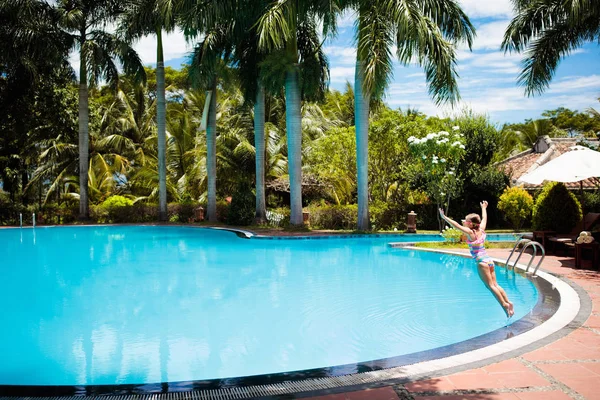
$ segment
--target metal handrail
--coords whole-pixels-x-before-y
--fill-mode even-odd
[[[533,245],[535,246],[539,246],[540,249],[542,253],[542,256],[534,270],[532,274],[532,276],[536,276],[537,271],[542,263],[545,257],[545,250],[543,246],[543,245],[536,241],[531,243],[535,244]],[[529,269],[529,265],[528,266],[525,273],[527,273]],[[530,263],[528,264],[530,264],[533,259],[533,257]]]
[[[510,267],[510,266],[509,262],[518,246],[522,243],[527,243],[532,241],[528,239],[519,239],[515,244],[505,264],[508,267],[506,268]],[[516,264],[517,263],[513,264],[516,265]]]
[[[540,260],[534,270],[531,276],[535,276],[539,268],[545,257],[545,250],[543,246],[538,242],[527,239],[519,239],[515,244],[505,264],[507,268],[510,268],[511,266],[509,262],[518,246],[521,244],[525,244],[521,249],[519,254],[515,261],[512,265],[513,269],[517,264],[523,254],[528,247],[533,247],[533,253],[525,271],[527,274],[533,261],[537,255],[538,248],[541,250],[542,256]]]

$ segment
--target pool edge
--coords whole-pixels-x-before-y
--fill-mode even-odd
[[[121,395],[123,399],[130,398],[129,394],[137,396],[148,395],[155,399],[172,399],[174,394],[186,391],[185,398],[194,399],[210,399],[215,398],[230,399],[279,396],[304,397],[309,393],[313,395],[369,388],[404,383],[415,380],[440,376],[508,359],[548,344],[566,335],[583,324],[591,312],[591,300],[585,290],[564,278],[559,278],[540,269],[537,275],[559,289],[560,297],[560,305],[554,314],[548,320],[526,332],[516,336],[485,347],[442,358],[396,367],[336,376],[311,378],[299,380],[290,379],[282,382],[236,387],[225,387],[192,391],[178,389],[176,383],[139,385],[139,391],[119,392],[118,390],[112,394]],[[435,252],[467,257],[464,253],[434,249],[404,247],[409,250]],[[99,395],[91,391],[87,391],[85,386],[76,386],[81,390],[72,398],[79,398],[82,394]],[[8,398],[17,399],[19,395],[7,395],[0,386],[0,399]],[[38,393],[26,397],[54,395]],[[64,399],[71,398],[71,395],[57,395]],[[520,263],[517,268],[523,271],[526,267]],[[495,259],[500,264],[504,264],[503,260]],[[288,377],[293,378],[293,373]]]

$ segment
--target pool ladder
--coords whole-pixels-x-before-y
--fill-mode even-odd
[[[36,216],[34,212],[32,215],[32,225],[34,229],[36,226]],[[22,213],[19,214],[19,218],[20,228],[24,227],[23,226],[23,217]]]
[[[516,265],[526,249],[529,247],[533,247],[533,253],[525,271],[527,274],[530,267],[537,254],[538,247],[541,251],[542,256],[537,265],[532,273],[532,277],[536,275],[538,269],[543,261],[545,257],[545,250],[543,246],[539,242],[528,239],[519,239],[515,244],[505,264],[508,269],[512,266],[508,263],[519,246],[519,245],[523,245],[520,250],[519,254],[513,265],[512,263],[513,270]]]

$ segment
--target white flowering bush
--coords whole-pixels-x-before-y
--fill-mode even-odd
[[[426,183],[427,195],[437,204],[438,208],[444,206],[447,211],[450,199],[457,196],[459,187],[457,169],[465,154],[465,139],[458,126],[454,126],[451,132],[443,131],[436,133],[430,133],[423,138],[409,137],[408,142],[411,153],[415,158],[423,167],[423,173]],[[440,220],[440,230],[442,227]]]

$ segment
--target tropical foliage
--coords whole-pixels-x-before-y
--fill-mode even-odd
[[[563,108],[546,112],[545,119],[497,127],[487,117],[467,112],[455,118],[429,117],[415,110],[394,110],[383,104],[382,95],[390,78],[392,61],[395,57],[405,64],[416,60],[424,69],[432,98],[437,102],[458,100],[455,63],[457,43],[472,44],[474,29],[455,1],[410,1],[402,2],[345,0],[309,1],[249,1],[139,0],[94,2],[90,0],[6,0],[0,3],[0,212],[0,224],[17,223],[20,212],[27,222],[34,211],[45,222],[60,223],[89,218],[97,222],[197,221],[201,217],[236,224],[278,222],[302,225],[307,217],[312,227],[355,229],[405,229],[406,212],[416,211],[419,227],[435,228],[438,205],[451,206],[454,216],[474,209],[482,198],[490,199],[490,220],[498,223],[495,204],[509,180],[493,163],[531,146],[541,136],[594,135],[600,128],[600,118],[596,110],[576,112]],[[322,43],[336,32],[336,17],[346,8],[358,12],[356,79],[342,92],[327,89],[329,70]],[[194,45],[194,55],[179,69],[164,67],[162,35],[179,28]],[[143,68],[131,42],[147,34],[157,36],[157,68]],[[80,56],[77,71],[70,68],[69,56],[74,52]]]

